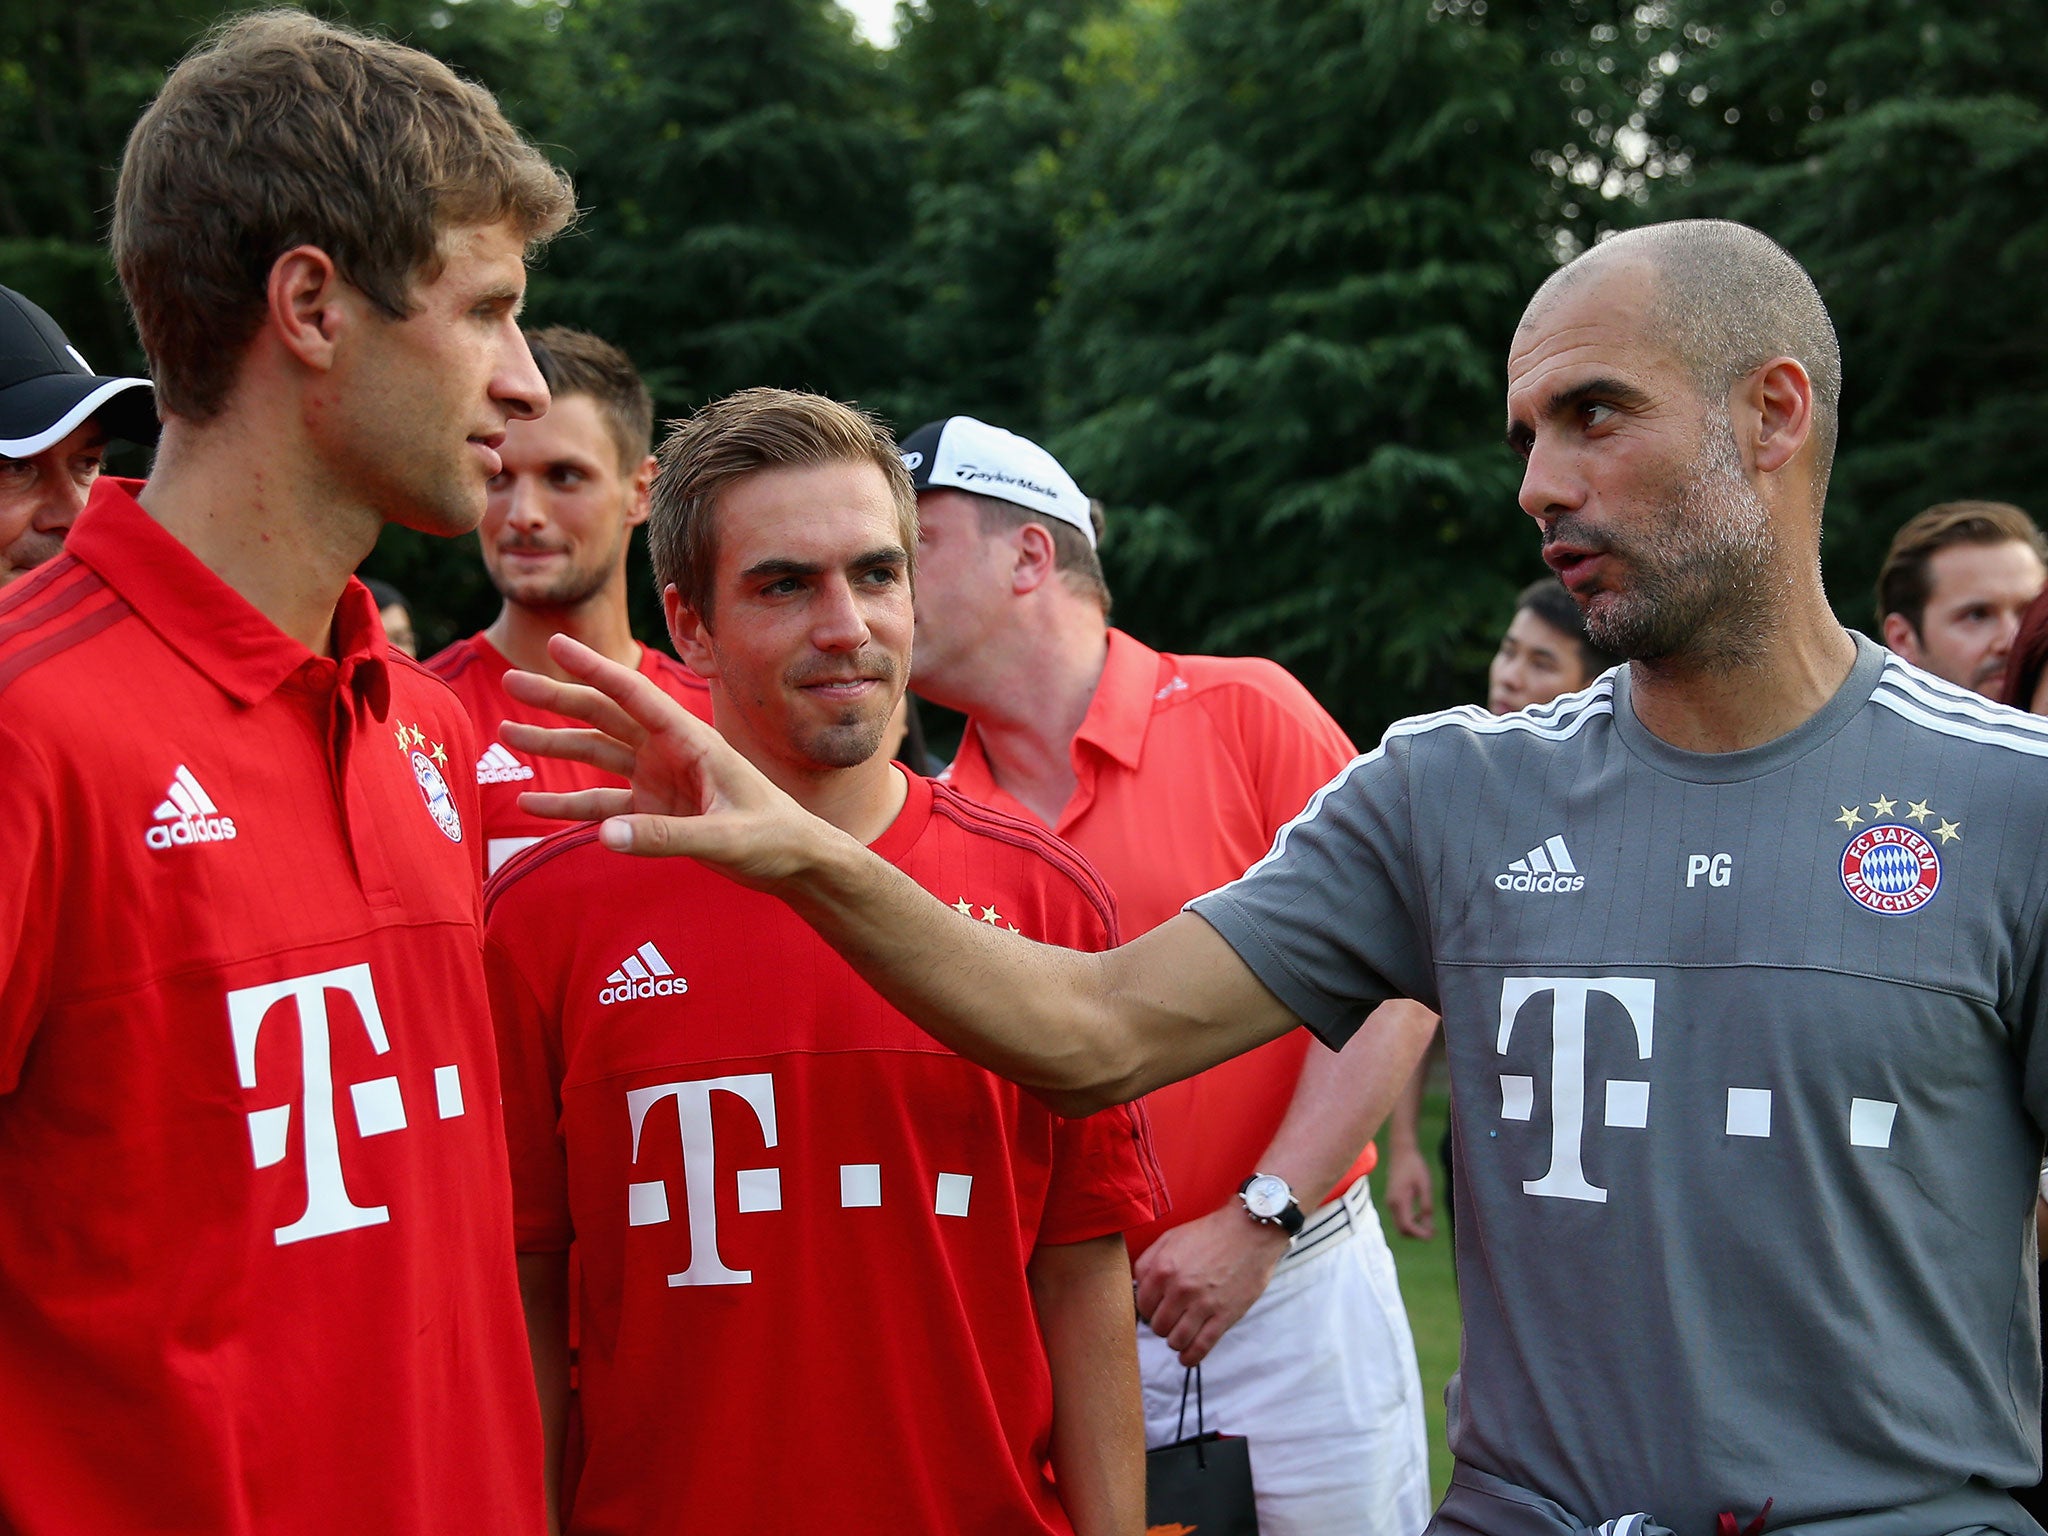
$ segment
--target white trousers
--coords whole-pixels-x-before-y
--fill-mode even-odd
[[[1422,1395],[1413,1344],[1390,1253],[1362,1179],[1342,1202],[1350,1208],[1349,1231],[1284,1260],[1264,1294],[1212,1350],[1201,1366],[1206,1429],[1248,1437],[1261,1536],[1419,1536],[1431,1515]],[[1141,1321],[1137,1333],[1149,1447],[1174,1439],[1186,1371],[1172,1351]],[[1185,1433],[1195,1433],[1195,1402],[1189,1394]],[[1313,1216],[1305,1237],[1315,1235],[1315,1222],[1339,1202]]]

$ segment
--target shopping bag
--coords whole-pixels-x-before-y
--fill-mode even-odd
[[[1247,1439],[1206,1431],[1202,1409],[1200,1366],[1187,1371],[1174,1443],[1146,1452],[1148,1536],[1258,1536],[1258,1525]],[[1194,1388],[1197,1410],[1197,1433],[1182,1439],[1190,1382]]]

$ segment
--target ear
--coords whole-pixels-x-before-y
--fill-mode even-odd
[[[340,276],[331,256],[317,246],[299,245],[280,255],[271,267],[266,292],[267,322],[285,349],[305,367],[324,373],[333,367],[340,332],[347,322],[354,294]]]
[[[671,583],[663,588],[662,599],[669,635],[679,658],[700,676],[708,679],[718,675],[708,627],[697,613],[685,605],[675,584]]]
[[[1047,529],[1036,523],[1026,522],[1017,530],[1011,578],[1012,593],[1021,595],[1037,590],[1057,574],[1056,552],[1052,537]]]
[[[655,455],[648,454],[632,475],[628,485],[629,499],[625,523],[628,528],[646,523],[651,511],[651,489],[658,465]]]
[[[1752,372],[1737,388],[1736,410],[1748,418],[1757,470],[1768,475],[1788,465],[1811,440],[1813,425],[1813,386],[1804,366],[1790,357],[1779,357]]]
[[[1903,614],[1894,612],[1885,615],[1882,622],[1882,639],[1887,648],[1918,667],[1925,664],[1920,638]]]

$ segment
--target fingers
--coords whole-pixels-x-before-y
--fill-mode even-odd
[[[586,722],[596,730],[635,747],[645,738],[646,730],[619,704],[598,689],[580,684],[565,683],[542,675],[513,669],[505,674],[505,691],[520,702]],[[548,750],[538,745],[531,750]]]
[[[670,733],[701,748],[719,739],[712,727],[697,719],[643,674],[612,661],[563,633],[549,639],[550,656],[570,674],[607,696],[646,732]],[[564,710],[602,729],[611,729],[588,714],[575,710]]]
[[[582,762],[620,778],[632,778],[637,762],[635,751],[618,738],[602,730],[544,727],[524,722],[507,720],[500,723],[500,736],[508,744],[539,755]],[[627,722],[635,737],[642,738],[646,734]]]
[[[605,788],[565,793],[526,791],[517,796],[520,808],[530,814],[552,820],[573,821],[596,821],[619,816],[631,810],[632,792],[625,788]]]

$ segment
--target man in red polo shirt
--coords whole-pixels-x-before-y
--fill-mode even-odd
[[[1095,551],[1097,514],[1058,462],[1035,443],[965,416],[924,426],[903,443],[921,515],[915,686],[927,698],[971,716],[948,781],[969,797],[1049,826],[1088,858],[1116,891],[1127,937],[1145,932],[1264,856],[1275,835],[1355,753],[1343,733],[1294,678],[1268,660],[1159,655],[1108,623],[1109,594]],[[1202,1364],[1209,1427],[1248,1436],[1265,1536],[1411,1536],[1428,1520],[1429,1496],[1419,1377],[1389,1253],[1368,1197],[1374,1126],[1361,1113],[1376,1066],[1361,1048],[1315,1051],[1299,1032],[1147,1097],[1173,1213],[1132,1234],[1149,1439],[1155,1445],[1172,1438],[1186,1366]]]
[[[1063,1121],[1021,1090],[938,1045],[876,994],[782,903],[690,863],[620,858],[584,829],[521,853],[490,886],[486,961],[498,1027],[521,1256],[544,1419],[557,1440],[565,1393],[564,1252],[573,1236],[583,1260],[581,1386],[586,1458],[565,1523],[572,1532],[699,1530],[759,1535],[946,1536],[983,1532],[1134,1536],[1143,1523],[1142,1436],[1123,1234],[1163,1205],[1140,1110]],[[1083,861],[1047,834],[901,769],[878,750],[909,667],[915,502],[888,433],[863,413],[817,396],[757,388],[708,406],[664,444],[649,539],[677,650],[711,683],[716,725],[730,743],[788,793],[955,907],[960,917],[1092,952],[1115,942],[1112,898]],[[579,816],[632,792],[531,796],[540,813]],[[514,695],[545,707],[559,685],[518,673]],[[514,723],[513,744],[538,745],[550,733]]]
[[[480,950],[480,866],[471,727],[443,684],[387,648],[372,597],[349,576],[389,521],[451,536],[476,524],[506,421],[540,414],[548,398],[516,326],[527,246],[558,228],[573,207],[567,183],[507,123],[490,97],[425,55],[286,11],[242,19],[181,63],[127,142],[114,212],[114,256],[155,376],[165,427],[149,483],[99,481],[62,554],[0,593],[0,807],[12,839],[0,872],[0,1501],[8,1532],[431,1533],[541,1529],[540,1437],[511,1254],[511,1210]]]
[[[553,403],[541,419],[508,422],[480,533],[484,565],[503,602],[492,625],[434,655],[426,665],[456,689],[485,743],[476,762],[488,871],[564,824],[531,815],[517,804],[521,791],[565,791],[624,782],[581,765],[519,755],[498,739],[498,726],[506,718],[554,726],[571,722],[528,709],[506,695],[502,681],[510,667],[557,675],[545,649],[552,634],[566,633],[611,659],[640,671],[702,719],[711,719],[706,684],[677,660],[633,638],[627,600],[627,557],[633,529],[646,521],[655,461],[651,453],[653,406],[644,383],[625,354],[594,334],[552,326],[526,336]]]

